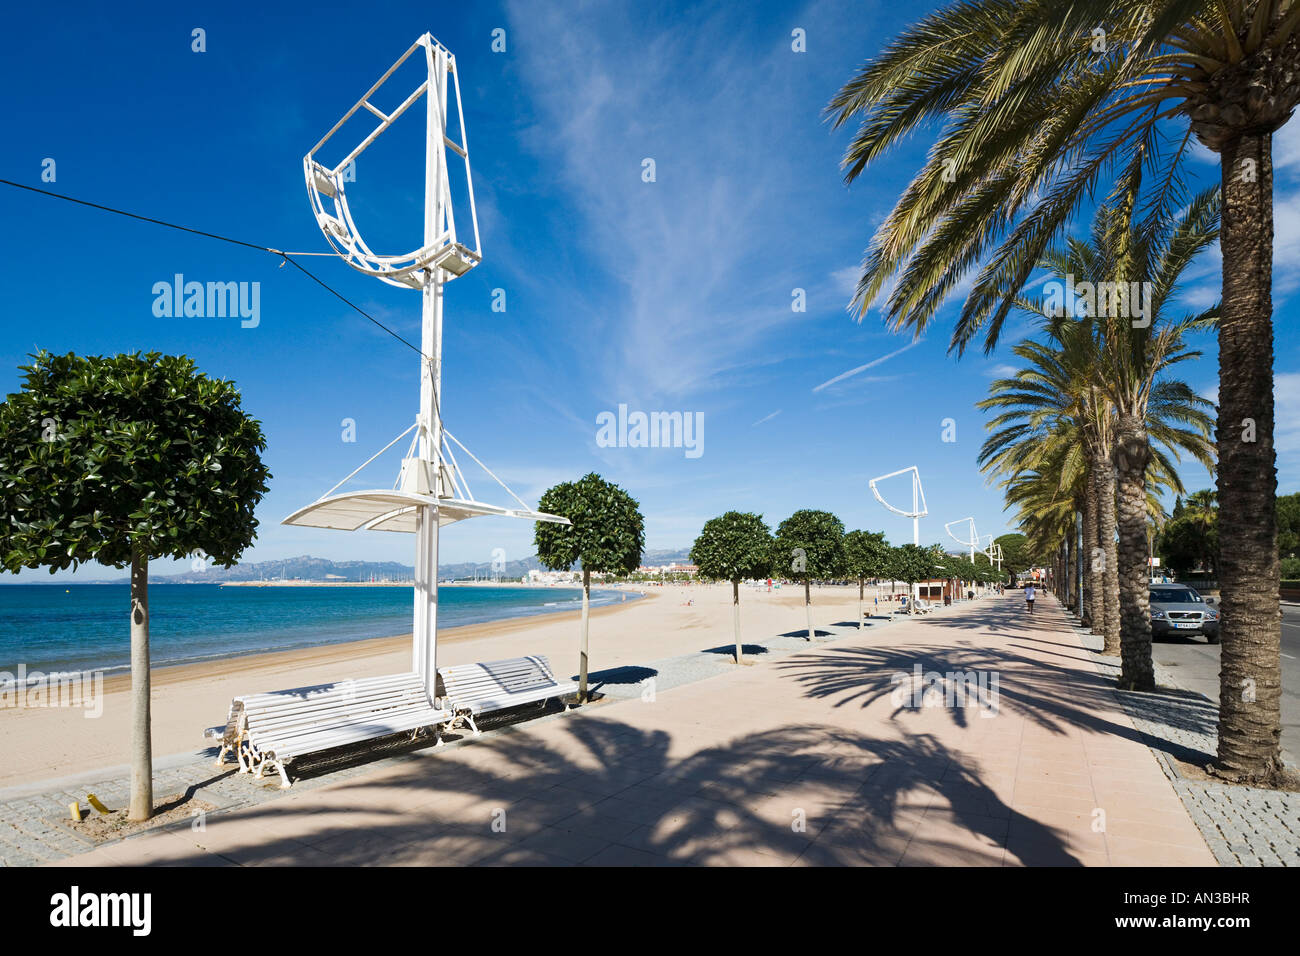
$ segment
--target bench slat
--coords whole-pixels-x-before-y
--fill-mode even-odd
[[[454,709],[479,714],[575,693],[578,687],[569,681],[557,681],[546,657],[537,655],[527,657],[442,668],[438,670],[443,699]]]

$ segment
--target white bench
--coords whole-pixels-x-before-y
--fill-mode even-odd
[[[286,767],[291,761],[303,756],[400,733],[410,733],[413,741],[421,730],[447,724],[453,717],[452,711],[431,706],[418,673],[407,673],[263,693],[234,698],[226,727],[208,728],[205,737],[222,740],[218,763],[222,764],[228,751],[237,753],[241,772],[253,772],[259,779],[265,771],[278,770],[284,788],[291,786]]]
[[[921,614],[927,614],[937,606],[922,599],[912,599],[906,601],[905,605],[899,609],[901,613],[906,613],[910,615]]]
[[[546,656],[536,655],[526,657],[441,668],[437,670],[439,700],[455,714],[451,726],[461,723],[467,724],[477,736],[479,732],[474,719],[479,715],[531,703],[545,704],[547,700],[578,693],[578,685],[571,681],[561,681],[556,678]],[[570,708],[566,701],[565,710]]]

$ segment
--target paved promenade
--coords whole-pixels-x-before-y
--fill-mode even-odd
[[[102,847],[67,862],[83,865],[564,865],[1216,865],[1214,857],[1149,748],[1057,605],[1045,599],[1030,619],[1017,593],[942,610],[928,618],[857,630],[837,625],[832,642],[714,676],[520,725],[456,746],[425,750],[401,761],[239,810],[210,814],[199,831],[188,822]]]

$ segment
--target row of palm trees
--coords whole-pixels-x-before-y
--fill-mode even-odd
[[[1049,296],[1020,295],[1015,307],[1038,322],[1043,340],[1025,340],[1011,350],[1024,366],[1012,376],[994,381],[980,408],[996,412],[978,461],[987,473],[1001,477],[1008,504],[1019,513],[1022,528],[1036,552],[1050,554],[1063,546],[1067,567],[1078,567],[1076,514],[1082,515],[1084,564],[1088,571],[1084,617],[1105,637],[1105,652],[1121,656],[1121,682],[1128,688],[1146,690],[1155,687],[1148,608],[1149,528],[1152,516],[1164,514],[1158,499],[1164,493],[1184,494],[1174,463],[1185,453],[1213,469],[1212,404],[1183,382],[1169,377],[1169,369],[1202,354],[1186,344],[1187,335],[1213,326],[1218,308],[1195,315],[1178,314],[1174,300],[1183,270],[1219,235],[1217,194],[1209,190],[1175,213],[1155,209],[1134,223],[1130,205],[1098,207],[1088,239],[1072,238],[1045,254],[1040,265],[1061,285],[1072,277],[1096,283],[1110,276],[1149,284],[1150,296],[1140,316],[1131,309],[1057,308]]]
[[[1271,290],[1273,227],[1272,138],[1300,102],[1300,0],[959,0],[911,25],[844,85],[828,107],[835,125],[858,124],[842,164],[851,182],[916,131],[938,131],[924,164],[873,233],[854,301],[861,315],[881,300],[889,325],[921,334],[963,279],[973,278],[950,342],[958,355],[982,336],[986,352],[995,348],[1009,315],[1023,305],[1023,290],[1104,180],[1111,221],[1089,251],[1070,241],[1058,250],[1073,263],[1094,252],[1116,282],[1168,261],[1221,211],[1222,288],[1217,323],[1220,380],[1215,447],[1219,498],[1222,667],[1216,772],[1237,781],[1276,784],[1285,776],[1280,750],[1281,692]],[[1142,646],[1145,565],[1133,557],[1144,533],[1149,484],[1174,480],[1161,449],[1196,451],[1205,413],[1188,389],[1162,388],[1151,370],[1181,354],[1180,319],[1161,331],[1094,322],[1066,324],[1054,335],[1063,359],[1040,373],[1076,382],[1080,350],[1105,369],[1065,400],[1053,446],[1029,472],[1058,470],[1076,505],[1098,509],[1086,523],[1102,531],[1096,547],[1109,556],[1116,527],[1115,560],[1101,561],[1101,594],[1127,593],[1127,601],[1102,601],[1107,636],[1119,630],[1126,682],[1139,687],[1151,682]],[[1215,197],[1196,197],[1186,214],[1170,215],[1188,204],[1179,187],[1193,137],[1220,157],[1220,181]],[[1142,224],[1166,229],[1176,218],[1188,226],[1177,242],[1153,242]],[[1034,512],[1050,507],[1031,484],[1014,488]]]

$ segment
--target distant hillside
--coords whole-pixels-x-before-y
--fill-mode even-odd
[[[414,573],[413,566],[394,562],[337,561],[306,555],[292,558],[240,564],[228,569],[212,566],[203,570],[167,575],[151,575],[151,584],[186,584],[248,582],[283,580],[358,582],[411,580]],[[491,561],[440,564],[439,575],[441,579],[488,578],[494,576]],[[660,549],[644,552],[642,564],[657,566],[688,561],[689,549]],[[503,579],[517,579],[542,566],[534,554],[525,558],[506,562],[504,569],[497,571]],[[130,583],[127,576],[106,583]]]

